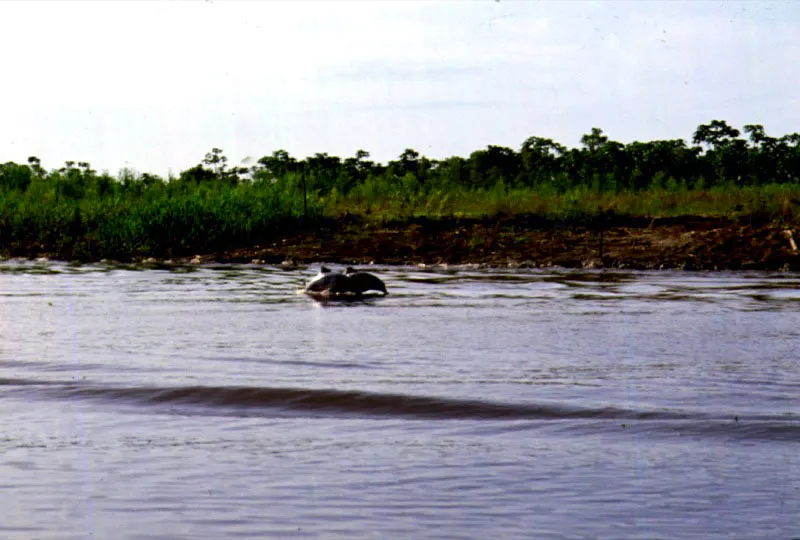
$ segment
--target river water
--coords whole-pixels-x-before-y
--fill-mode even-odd
[[[320,303],[297,292],[318,267],[292,269],[253,265],[148,267],[0,261],[0,538],[66,538],[798,538],[800,528],[800,275],[769,273],[716,273],[375,268],[390,290],[389,296],[357,302]]]

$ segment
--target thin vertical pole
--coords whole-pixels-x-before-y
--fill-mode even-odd
[[[603,245],[604,227],[605,226],[601,225],[600,235],[599,250],[599,256],[601,264],[602,265],[604,266],[603,250],[604,246]]]
[[[302,175],[303,198],[304,213],[303,216],[305,220],[307,217],[307,199],[306,176],[306,170],[303,166]]]

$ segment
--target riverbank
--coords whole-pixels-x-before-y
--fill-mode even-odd
[[[340,220],[327,219],[253,245],[213,252],[157,257],[124,257],[121,262],[194,264],[211,263],[244,263],[301,265],[322,262],[346,265],[456,265],[471,264],[488,267],[534,268],[538,267],[707,270],[800,270],[799,227],[785,224],[770,218],[749,215],[737,218],[690,216],[662,218],[615,216],[592,220],[589,224],[564,223],[539,217],[517,216],[488,219],[462,218],[438,219],[419,218],[401,222],[378,222],[356,217]],[[69,248],[56,254],[33,245],[5,254],[12,257],[92,261],[84,257],[72,257]]]
[[[287,235],[271,243],[210,254],[200,254],[173,260],[184,263],[224,262],[286,264],[306,264],[321,262],[360,265],[435,265],[474,264],[492,267],[540,267],[717,270],[800,270],[800,255],[792,229],[778,223],[749,216],[741,218],[687,216],[671,218],[614,217],[603,223],[586,226],[561,226],[555,222],[537,218],[515,217],[495,219],[477,219],[413,220],[409,222],[380,224],[357,219],[327,223],[315,230]]]

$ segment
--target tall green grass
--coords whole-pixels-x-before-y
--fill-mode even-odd
[[[605,213],[637,217],[672,217],[685,215],[737,217],[756,214],[790,222],[800,218],[800,185],[778,184],[739,187],[734,185],[718,186],[706,190],[690,189],[684,186],[670,188],[652,188],[640,191],[603,192],[586,186],[579,186],[563,192],[546,189],[524,188],[507,188],[500,183],[489,189],[436,189],[425,193],[405,192],[386,193],[356,190],[346,195],[333,194],[322,200],[324,214],[329,216],[358,215],[381,220],[399,220],[420,217],[438,218],[457,217],[470,217],[474,218],[521,215],[531,215],[553,220],[568,222],[589,218]]]
[[[31,193],[15,191],[4,193],[0,199],[0,246],[7,255],[45,253],[68,259],[89,259],[112,258],[124,260],[139,256],[169,257],[219,251],[261,242],[298,229],[322,214],[319,206],[313,199],[305,215],[302,200],[285,190],[263,185],[243,184],[238,186],[194,189],[186,191],[162,189],[160,193],[151,192],[135,196],[84,197],[78,200],[52,197],[38,198]]]

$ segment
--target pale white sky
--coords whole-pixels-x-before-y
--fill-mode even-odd
[[[284,149],[298,159],[320,151],[346,158],[363,148],[381,163],[395,158],[408,146],[432,158],[463,155],[493,144],[517,148],[528,136],[550,137],[572,148],[595,125],[616,141],[690,138],[697,125],[721,118],[740,128],[745,123],[762,123],[772,136],[800,131],[800,2],[560,1],[347,2],[0,2],[0,46],[3,76],[0,80],[0,161],[25,162],[29,155],[39,156],[46,168],[58,168],[65,160],[86,161],[115,175],[122,166],[163,175],[170,170],[175,174],[198,163],[212,147],[222,148],[232,164]]]

